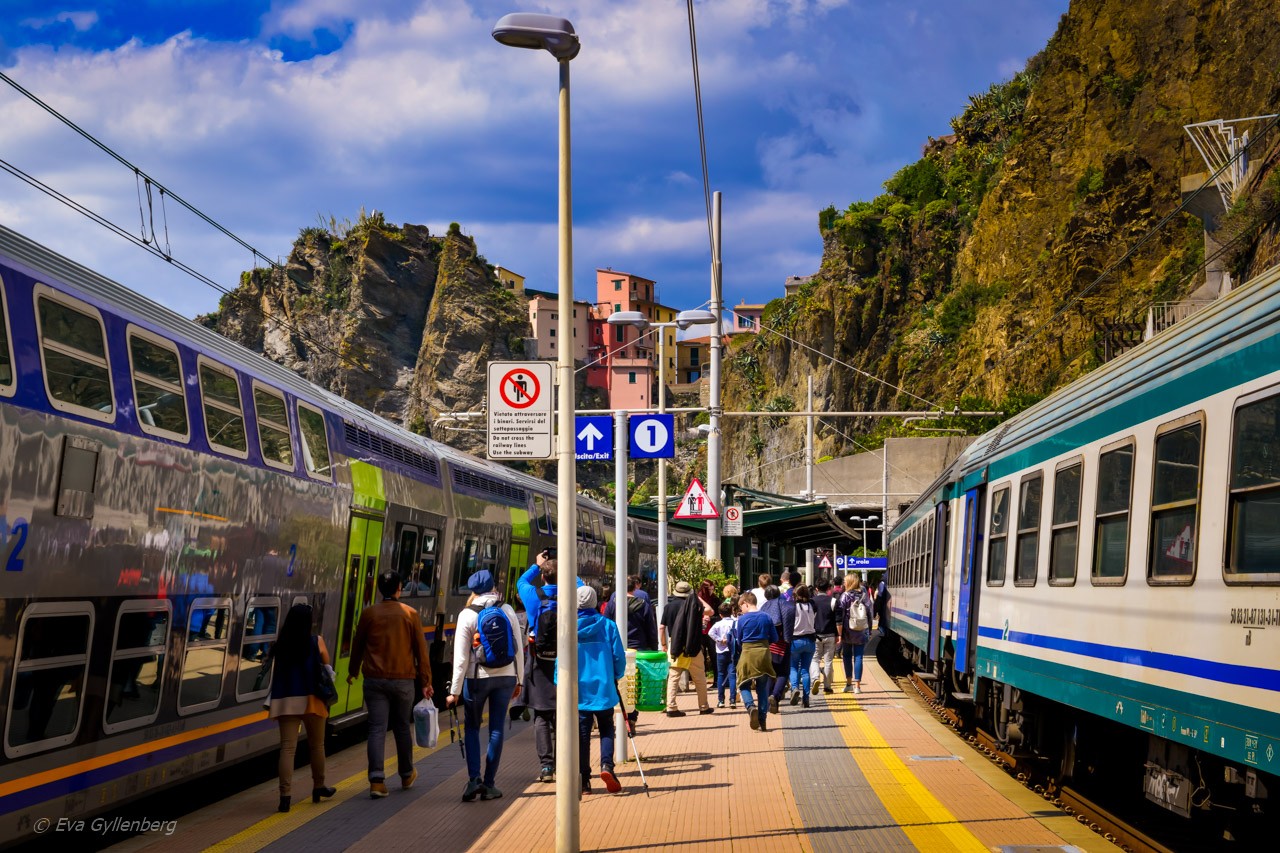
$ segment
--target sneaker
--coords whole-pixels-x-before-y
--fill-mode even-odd
[[[710,707],[705,707],[707,708],[703,708],[698,712],[702,715],[706,715],[714,713],[715,709]]]
[[[472,778],[467,784],[462,797],[462,802],[470,802],[474,801],[484,788],[483,781],[479,778]]]
[[[768,731],[765,721],[761,721],[759,728],[759,731],[763,733]]]
[[[716,707],[720,709],[722,709],[725,707],[725,703],[722,701],[718,701]]]
[[[790,702],[791,705],[794,706],[798,704],[801,698],[801,691],[796,690],[791,693]]]
[[[769,708],[770,712],[775,714],[779,713],[779,704],[778,697],[772,695],[769,699]]]
[[[802,707],[806,709],[810,707],[810,699],[808,695],[803,697]]]
[[[407,790],[411,788],[418,777],[418,773],[415,768],[410,775],[406,777],[401,775],[402,789]]]
[[[860,684],[855,683],[853,689],[853,693],[856,694],[860,694],[861,692],[860,688]]]
[[[492,785],[485,784],[481,786],[480,795],[481,800],[487,801],[499,799],[503,797],[503,792]]]
[[[554,768],[547,766],[545,766],[540,769],[537,779],[540,782],[554,782],[555,778]]]
[[[729,705],[730,709],[735,711],[737,707],[737,703],[731,701]]]
[[[846,683],[846,684],[842,691],[844,693],[853,693],[854,689],[852,683]]]
[[[378,780],[380,781],[371,781],[370,786],[370,797],[375,799],[380,798],[384,798],[388,796],[388,791],[384,781]]]
[[[750,726],[752,730],[759,730],[761,725],[758,710],[754,707],[749,708],[750,722]]]
[[[816,695],[819,693],[820,685],[816,681],[812,683],[811,690],[811,695]]]
[[[823,690],[824,694],[834,694],[835,692],[833,688],[829,686],[825,686]]]
[[[591,793],[590,777],[585,777],[581,780],[580,787],[579,798],[581,799],[583,795]]]
[[[666,716],[671,717],[682,717],[686,716],[686,713],[677,709],[666,710]]]
[[[604,767],[601,772],[600,777],[609,793],[618,793],[623,788],[615,775],[612,767]]]

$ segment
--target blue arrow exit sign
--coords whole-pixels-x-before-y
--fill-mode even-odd
[[[613,419],[608,416],[577,416],[575,420],[575,459],[604,461],[613,459]]]

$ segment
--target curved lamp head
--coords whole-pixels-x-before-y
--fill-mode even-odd
[[[614,312],[605,320],[608,324],[617,326],[622,325],[627,325],[635,327],[642,331],[648,328],[650,324],[649,320],[641,312],[635,311],[621,311]]]
[[[715,314],[709,310],[692,309],[679,312],[675,318],[675,322],[679,329],[686,330],[694,325],[714,324],[716,320]]]
[[[558,60],[572,60],[580,51],[580,42],[571,23],[566,19],[551,15],[532,13],[511,13],[502,17],[493,28],[492,35],[499,42],[509,46],[532,49],[545,49]]]

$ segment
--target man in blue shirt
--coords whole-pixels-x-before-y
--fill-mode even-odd
[[[517,590],[525,607],[529,640],[525,693],[529,707],[534,713],[535,746],[540,762],[539,781],[554,782],[555,754],[555,723],[556,691],[554,677],[555,657],[553,652],[546,655],[538,655],[536,638],[544,607],[556,608],[557,589],[556,584],[557,562],[549,548],[538,554],[535,563],[517,580]],[[584,585],[578,577],[578,586]]]

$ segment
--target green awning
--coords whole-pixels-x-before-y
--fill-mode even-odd
[[[743,510],[743,537],[789,544],[800,549],[835,546],[839,551],[848,552],[862,546],[860,533],[844,524],[826,502],[800,503],[782,506]],[[656,521],[658,516],[656,507],[636,505],[628,507],[628,513],[633,517]],[[705,521],[677,520],[668,515],[668,524],[705,533]]]

